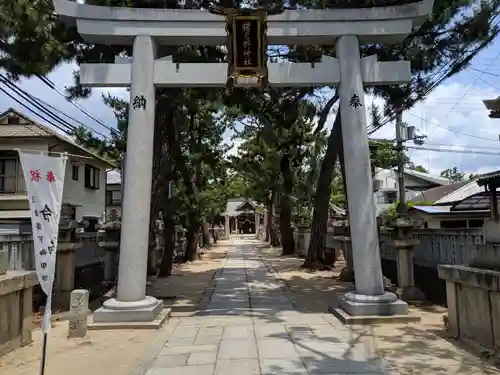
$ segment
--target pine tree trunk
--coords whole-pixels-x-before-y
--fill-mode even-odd
[[[267,206],[267,210],[266,214],[267,216],[267,221],[265,231],[265,241],[268,242],[270,241],[271,223],[272,217],[273,205],[272,201],[270,201]]]
[[[176,151],[177,143],[175,139],[175,122],[171,120],[175,114],[168,102],[170,99],[158,92],[157,93],[155,132],[154,138],[153,179],[153,191],[151,213],[152,211],[150,228],[155,228],[155,222],[159,215],[161,208],[163,208],[163,239],[164,245],[160,266],[157,274],[161,277],[167,277],[171,275],[175,243],[175,223],[173,217],[172,200],[168,193],[169,183],[173,178],[173,155]]]
[[[292,255],[295,251],[295,243],[293,235],[293,230],[291,226],[291,212],[292,208],[291,197],[293,193],[293,179],[290,164],[290,159],[288,155],[284,153],[280,164],[280,168],[283,179],[283,185],[282,194],[280,202],[280,229],[282,249],[282,255]]]
[[[156,237],[158,233],[157,222],[160,215],[160,209],[161,199],[160,195],[163,189],[157,186],[153,186],[154,190],[152,194],[150,213],[149,237],[148,250],[148,263],[147,272],[148,276],[156,275],[158,271],[157,266],[157,250]],[[157,177],[154,185],[158,185],[161,183]]]
[[[313,220],[312,224],[310,241],[306,259],[302,267],[314,269],[322,268],[321,260],[325,245],[326,237],[328,216],[331,193],[331,185],[335,164],[342,146],[341,139],[341,120],[340,111],[338,111],[335,120],[330,136],[329,136],[327,149],[321,165],[314,202]]]
[[[347,258],[347,254],[343,253],[346,262],[344,267],[341,271],[339,275],[339,280],[347,282],[354,282],[354,270],[352,267],[352,262],[348,265]],[[339,155],[339,161],[341,169],[343,183],[343,187],[344,193],[346,200],[346,211],[348,214],[348,193],[346,181],[346,173],[345,169],[344,154],[342,149]],[[372,166],[372,178],[374,169]]]
[[[212,220],[211,227],[211,232],[213,240],[213,243],[216,244],[217,244],[217,236],[215,226],[213,221]]]
[[[273,187],[271,196],[272,208],[269,222],[270,224],[270,242],[271,246],[275,247],[279,247],[280,245],[277,227],[276,222],[276,217],[275,210],[278,190],[276,185],[275,187]]]
[[[168,198],[165,206],[163,219],[164,225],[163,237],[164,239],[164,249],[158,275],[160,277],[167,277],[171,276],[175,246],[175,222],[173,219],[173,211],[171,207],[172,203],[172,199]]]
[[[207,248],[211,246],[210,239],[210,234],[209,225],[205,218],[203,218],[202,223],[202,238],[203,246]]]
[[[199,238],[199,225],[190,225],[187,230],[186,235],[186,241],[185,262],[190,261],[189,262],[197,260],[197,250]]]

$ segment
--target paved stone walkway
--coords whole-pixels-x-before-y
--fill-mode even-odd
[[[256,248],[242,240],[234,240],[235,246],[231,250],[216,275],[216,282],[211,299],[206,309],[193,316],[181,318],[168,340],[148,370],[147,375],[300,375],[311,374],[338,375],[351,374],[376,375],[389,374],[382,369],[381,362],[368,353],[355,347],[352,335],[348,329],[332,321],[332,317],[326,314],[311,314],[297,310],[268,269],[259,258]]]

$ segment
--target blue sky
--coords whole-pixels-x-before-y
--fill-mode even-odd
[[[500,40],[498,40],[480,54],[473,62],[470,69],[460,73],[436,89],[425,102],[420,103],[411,110],[404,114],[404,120],[418,129],[420,134],[428,134],[427,147],[438,148],[447,148],[442,145],[455,145],[470,152],[466,154],[410,150],[410,155],[417,164],[421,164],[435,174],[444,169],[456,166],[466,172],[483,172],[500,169],[500,155],[481,155],[476,152],[491,152],[500,154],[500,142],[498,138],[500,131],[500,119],[488,119],[488,113],[482,103],[482,99],[490,99],[500,96]],[[21,80],[18,85],[27,92],[42,99],[77,120],[86,124],[100,133],[108,133],[108,130],[87,116],[56,92],[45,85],[37,78]],[[107,92],[128,99],[128,92],[123,89],[94,89],[91,98],[77,102],[95,117],[109,126],[114,127],[116,122],[113,113],[102,101],[101,94]],[[72,73],[77,65],[65,64],[54,71],[48,77],[61,91],[72,82]],[[43,123],[47,122],[26,110],[0,91],[0,112],[12,107]],[[394,138],[393,124],[388,124],[373,136],[379,138]],[[366,103],[370,103],[375,99],[368,97]],[[334,118],[329,118],[330,127]]]

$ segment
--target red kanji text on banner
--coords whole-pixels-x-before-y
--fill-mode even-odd
[[[39,281],[42,289],[47,296],[47,301],[41,331],[46,332],[50,329],[52,292],[55,274],[59,224],[67,156],[62,154],[55,157],[44,154],[37,154],[25,152],[18,150],[25,180],[31,214],[36,270]]]

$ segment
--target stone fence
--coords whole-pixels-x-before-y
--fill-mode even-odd
[[[484,243],[483,229],[463,229],[459,230],[443,229],[412,229],[411,231],[416,243],[413,250],[413,260],[414,264],[419,266],[437,269],[438,265],[447,264],[470,264],[477,256],[479,250]],[[380,251],[382,259],[396,261],[396,250],[393,244],[393,230],[382,229],[380,232]]]
[[[500,238],[500,222],[492,219],[485,221],[484,231],[486,235],[480,239],[462,239],[464,246],[460,248],[454,258],[455,263],[447,262],[438,266],[438,273],[440,278],[445,281],[448,312],[448,328],[453,337],[476,347],[484,353],[497,356],[500,345]]]
[[[84,233],[78,233],[74,225],[60,228],[54,289],[54,307],[65,309],[69,307],[70,292],[76,287],[92,290],[98,293],[103,278],[104,260],[104,252],[99,246],[97,240],[97,232]],[[0,247],[7,255],[7,271],[35,271],[35,259],[32,235],[12,235],[10,236],[0,236]],[[45,304],[45,294],[36,286],[33,298],[35,308]]]
[[[0,272],[0,356],[20,346],[29,345],[32,340],[31,336],[32,330],[33,287],[38,284],[36,273],[28,271],[7,271],[4,273]]]
[[[327,233],[325,240],[325,247],[323,251],[323,260],[328,264],[333,265],[337,259],[340,250],[350,265],[351,259],[350,237],[348,236],[349,228],[345,226],[328,226]],[[295,255],[302,257],[307,257],[307,254],[311,238],[311,231],[309,227],[300,227],[294,230],[295,250]]]
[[[497,351],[500,344],[500,289],[500,244],[497,236],[486,236],[484,228],[455,230],[445,229],[411,229],[412,236],[415,240],[413,244],[413,263],[410,258],[408,263],[412,270],[423,269],[431,270],[436,276],[425,270],[425,277],[416,280],[416,284],[423,287],[428,283],[434,289],[440,289],[444,279],[444,285],[448,313],[447,326],[452,336],[483,351],[485,350],[493,355],[498,355]],[[398,280],[400,283],[400,253],[395,249],[394,232],[390,230],[381,230],[380,235],[382,261],[387,260],[396,261],[398,269]],[[494,226],[497,234],[500,229],[500,224],[489,221],[485,223],[489,230]]]

